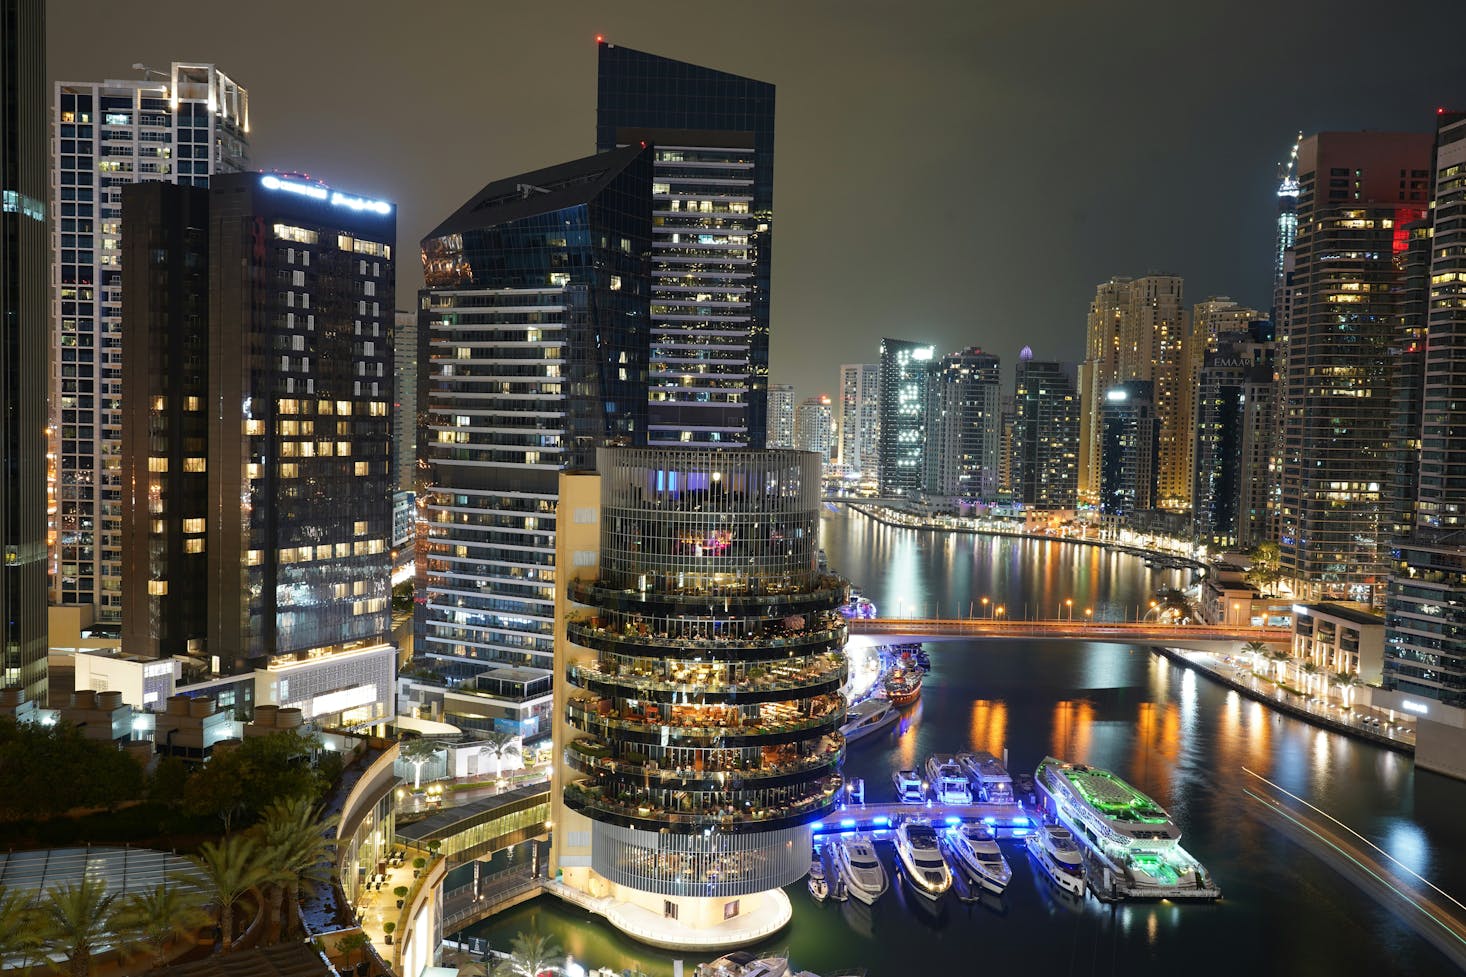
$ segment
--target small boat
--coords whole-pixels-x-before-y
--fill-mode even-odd
[[[825,875],[822,859],[815,857],[811,864],[808,879],[808,887],[811,895],[818,901],[823,902],[829,895],[830,890]]]
[[[922,683],[922,672],[917,668],[896,667],[886,676],[883,685],[888,700],[894,705],[899,707],[914,703],[920,695]]]
[[[920,804],[924,802],[923,782],[917,770],[899,770],[893,776],[893,781],[896,791],[898,802],[905,804]]]
[[[896,831],[895,846],[907,879],[914,891],[928,900],[937,901],[951,888],[952,880],[950,871],[940,849],[937,834],[930,824],[916,820],[909,820],[902,823]]]
[[[1015,791],[1019,794],[1024,795],[1034,795],[1036,790],[1034,776],[1028,773],[1019,773],[1013,776],[1013,783]]]
[[[944,754],[933,754],[926,762],[925,769],[933,800],[937,803],[945,805],[968,805],[972,803],[972,795],[967,776],[963,771],[955,756]]]
[[[786,958],[778,957],[757,958],[749,951],[735,951],[710,962],[699,964],[695,971],[696,977],[784,977],[788,972],[788,962]]]
[[[972,786],[974,797],[986,803],[1014,803],[1013,781],[1001,762],[993,754],[986,752],[957,754],[957,759]]]
[[[847,745],[887,728],[896,722],[901,716],[887,700],[875,699],[867,699],[858,703],[848,711],[846,722],[840,727],[840,731],[845,737]]]
[[[847,842],[836,842],[834,846],[835,862],[850,894],[858,900],[867,904],[873,904],[888,889],[888,879],[872,844],[865,841],[856,840]]]
[[[1064,891],[1079,896],[1084,896],[1086,889],[1082,856],[1077,843],[1068,829],[1056,824],[1044,824],[1025,840],[1029,852],[1040,864],[1047,876]]]
[[[995,894],[1001,894],[1006,888],[1011,879],[1011,868],[1002,853],[991,830],[985,825],[978,823],[968,823],[951,832],[952,848],[964,870],[984,889]]]

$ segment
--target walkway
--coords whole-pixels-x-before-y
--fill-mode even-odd
[[[385,867],[385,879],[380,885],[374,883],[362,892],[355,905],[361,928],[377,947],[381,948],[384,956],[392,956],[385,938],[384,924],[390,922],[399,926],[403,910],[397,907],[397,897],[393,890],[401,885],[411,890],[415,882],[412,862],[415,857],[431,858],[430,853],[424,850],[398,848],[406,853],[400,863],[388,862]],[[399,928],[393,935],[396,940],[404,936]]]
[[[1134,643],[1218,641],[1235,642],[1260,641],[1269,644],[1286,645],[1291,642],[1291,630],[1283,628],[1197,624],[1171,625],[1154,622],[1108,622],[1089,620],[1017,620],[999,617],[945,619],[879,618],[850,620],[849,627],[852,634],[898,635],[915,637],[938,636],[998,638],[1035,638]]]
[[[1368,706],[1351,710],[1330,698],[1301,695],[1271,679],[1254,673],[1243,658],[1208,652],[1156,646],[1153,650],[1171,660],[1198,671],[1256,701],[1310,723],[1347,735],[1354,736],[1402,753],[1413,754],[1415,749],[1415,729],[1407,724],[1385,725],[1385,714]],[[1379,719],[1379,724],[1365,723],[1365,719]]]

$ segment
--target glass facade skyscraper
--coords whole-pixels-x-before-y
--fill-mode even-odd
[[[5,553],[0,581],[0,686],[21,686],[29,699],[44,701],[47,673],[46,446],[47,306],[47,214],[46,25],[44,0],[0,0],[0,194],[0,346],[0,402],[5,406],[0,432],[0,531]]]
[[[1036,361],[1030,348],[1024,347],[1020,355],[1015,377],[1014,412],[1011,444],[1013,493],[1016,501],[1026,506],[1043,509],[1073,509],[1077,503],[1077,490],[1080,406],[1072,368],[1056,361]]]
[[[1135,511],[1154,508],[1157,489],[1157,461],[1160,427],[1153,398],[1154,384],[1147,380],[1130,380],[1113,386],[1105,392],[1101,415],[1101,510],[1110,515],[1129,515]]]
[[[1000,358],[974,347],[943,356],[935,365],[930,378],[928,435],[925,446],[925,489],[930,496],[953,500],[995,500],[1000,487],[1001,457],[1003,438]]]
[[[929,344],[886,338],[881,341],[879,384],[880,393],[878,434],[879,484],[880,495],[916,497],[923,489],[931,375],[935,364],[935,347]]]
[[[652,152],[637,145],[490,183],[427,236],[422,245],[425,279],[418,330],[427,338],[428,356],[421,364],[426,422],[422,451],[431,468],[424,512],[429,526],[422,566],[415,654],[453,681],[457,691],[507,698],[531,713],[515,719],[497,711],[508,731],[534,735],[533,707],[505,689],[535,690],[542,706],[553,653],[556,508],[559,471],[591,467],[599,445],[646,442],[648,317],[648,257],[651,251]],[[461,725],[497,727],[486,709],[448,719]]]
[[[212,175],[248,169],[249,101],[247,91],[210,63],[174,63],[168,72],[145,71],[157,79],[56,83],[53,121],[54,199],[53,252],[57,270],[53,310],[54,339],[52,421],[57,473],[53,599],[60,604],[95,605],[98,621],[120,621],[122,602],[121,534],[122,321],[121,188],[142,181],[206,187]]]
[[[602,40],[598,44],[597,151],[638,144],[653,146],[651,343],[648,382],[650,443],[765,446],[766,440],[770,275],[772,253],[775,89],[771,84],[623,47]]]

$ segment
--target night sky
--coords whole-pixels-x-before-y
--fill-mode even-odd
[[[929,341],[945,350],[978,343],[1003,357],[1006,377],[1025,342],[1042,358],[1076,359],[1082,354],[1086,307],[1096,283],[1112,275],[1165,271],[1186,276],[1188,304],[1221,293],[1265,309],[1270,301],[1270,254],[1276,167],[1299,129],[1430,129],[1436,105],[1466,106],[1466,1],[1313,0],[1260,3],[939,2],[759,0],[713,3],[442,0],[438,2],[251,2],[50,0],[50,58],[52,79],[134,78],[133,62],[212,61],[250,91],[254,165],[307,172],[331,184],[399,203],[399,308],[412,308],[422,274],[415,250],[420,237],[489,181],[593,152],[597,32],[620,44],[776,83],[777,117],[771,380],[795,383],[803,396],[833,390],[840,362],[874,361],[882,334]]]

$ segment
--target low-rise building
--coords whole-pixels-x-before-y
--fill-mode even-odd
[[[1340,603],[1325,603],[1294,605],[1291,651],[1294,657],[1313,664],[1322,672],[1353,675],[1365,684],[1378,684],[1383,676],[1384,618],[1362,608]]]

